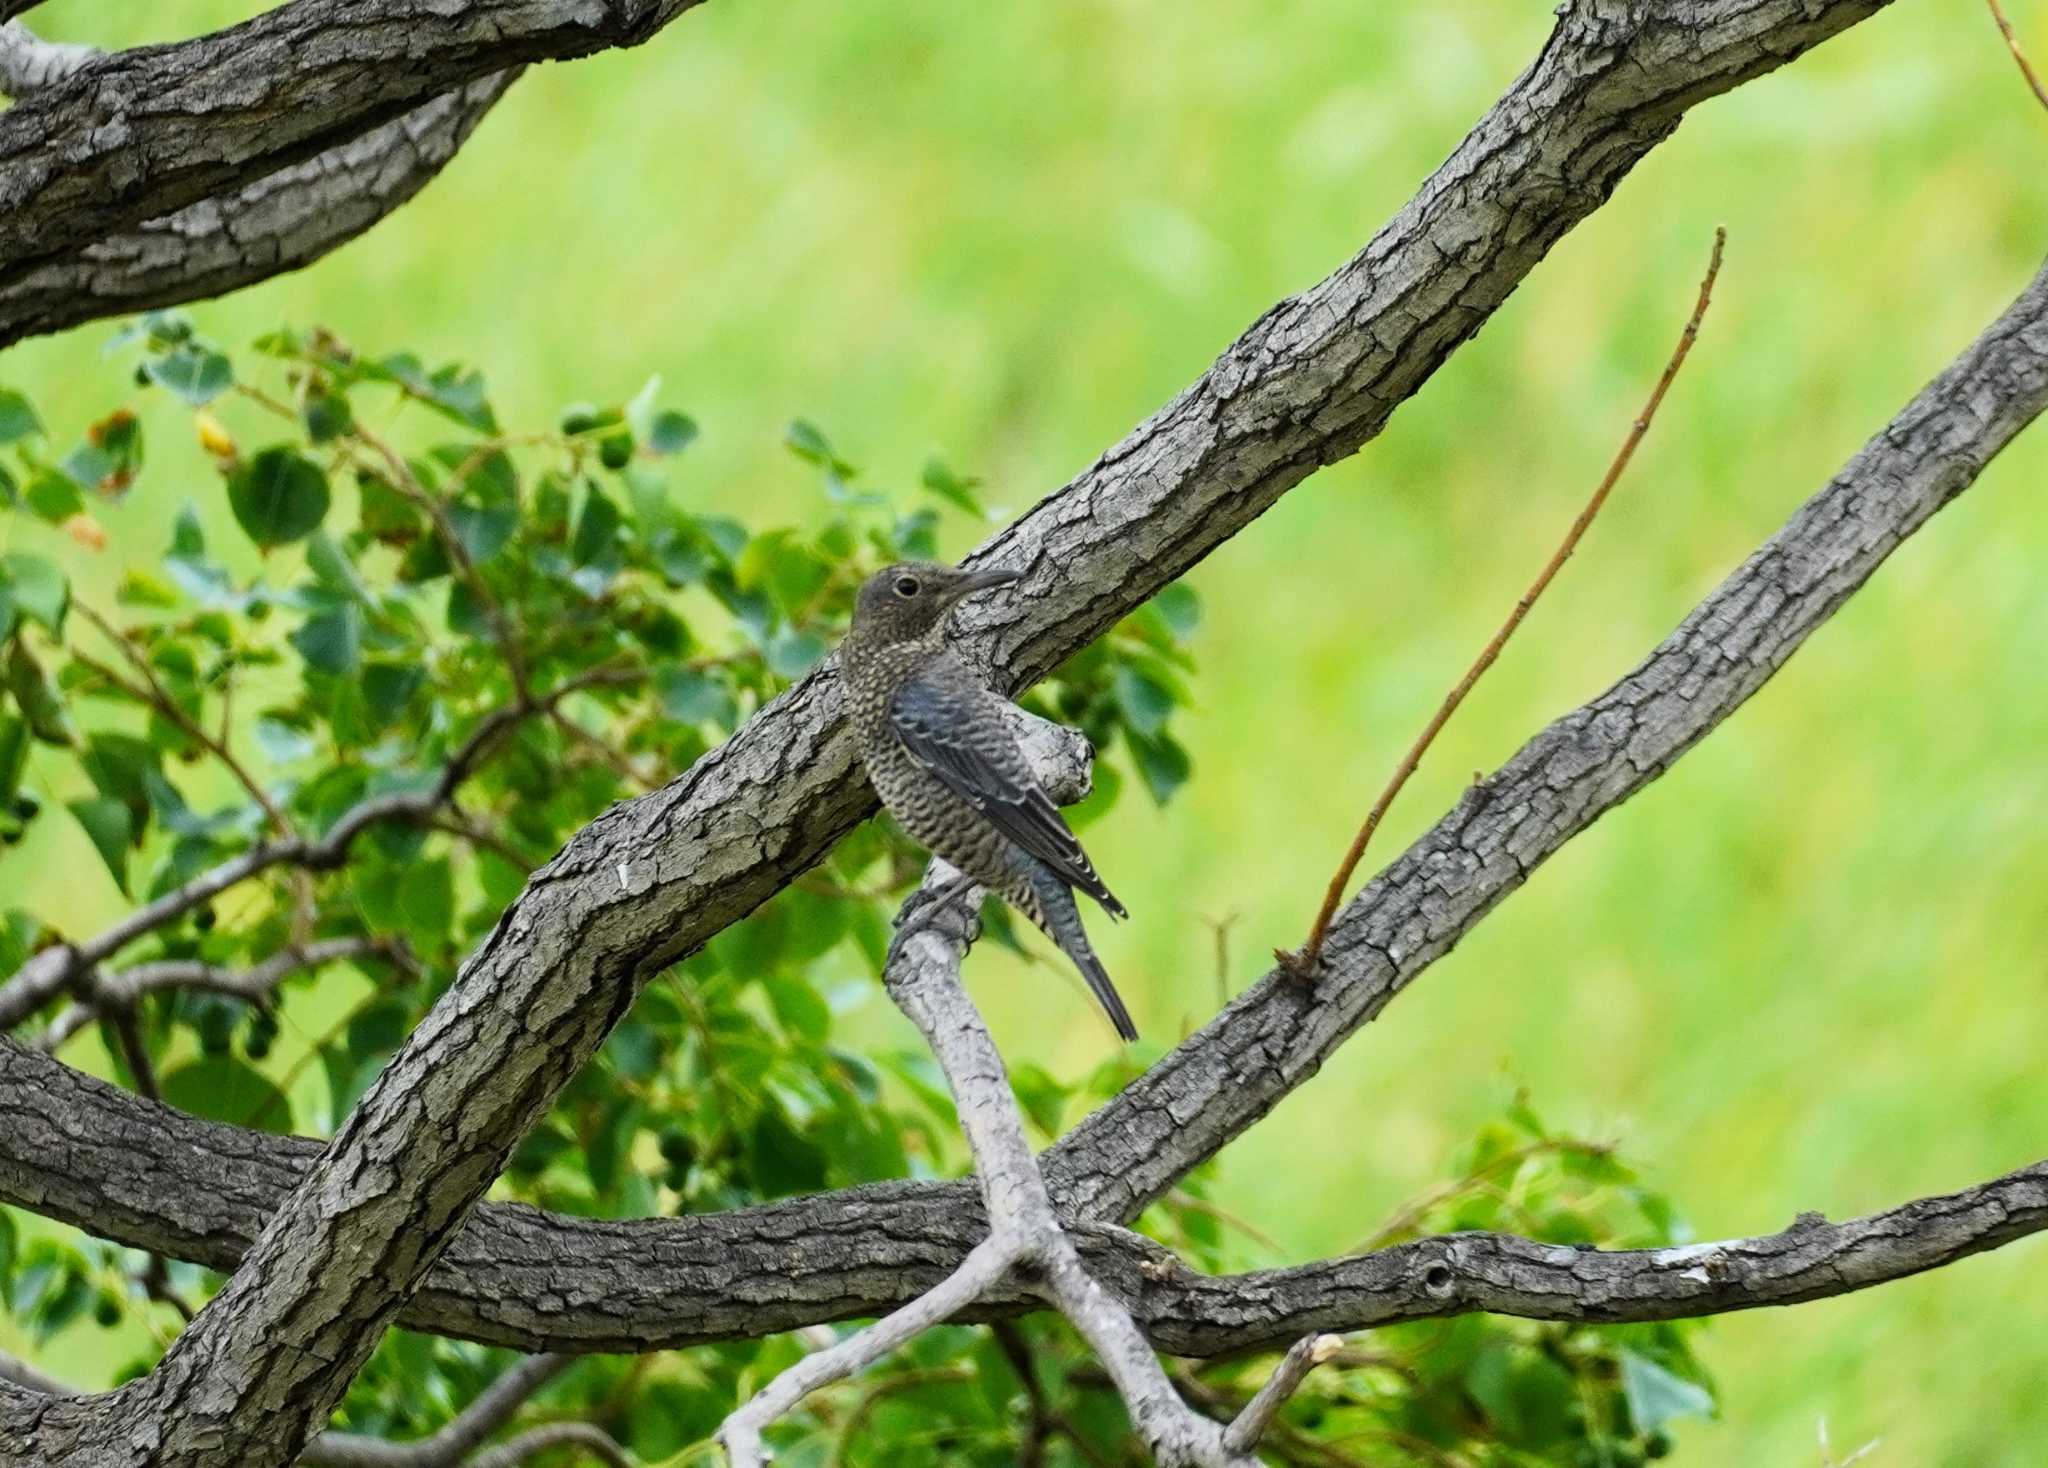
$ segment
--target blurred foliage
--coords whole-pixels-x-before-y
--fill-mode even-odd
[[[75,819],[132,903],[155,902],[268,841],[321,837],[370,802],[442,788],[459,766],[451,797],[366,826],[335,871],[282,863],[174,914],[119,956],[121,966],[178,959],[235,973],[314,942],[361,938],[360,996],[281,1062],[279,1028],[333,976],[311,964],[254,999],[187,986],[151,991],[135,1007],[136,1046],[107,1037],[126,1081],[201,1116],[284,1131],[333,1129],[542,860],[593,815],[689,763],[825,654],[865,573],[896,557],[933,555],[941,515],[983,516],[975,481],[933,459],[908,496],[870,488],[814,424],[792,424],[786,447],[817,474],[822,504],[804,527],[757,526],[691,509],[666,474],[697,432],[653,382],[623,405],[573,404],[545,431],[504,431],[477,370],[355,351],[329,332],[273,331],[236,359],[175,314],[154,314],[115,338],[138,391],[168,391],[188,412],[236,525],[263,557],[253,575],[231,571],[188,506],[161,558],[127,568],[111,608],[91,607],[73,587],[73,564],[100,554],[147,462],[136,414],[117,407],[64,450],[24,394],[0,390],[0,512],[60,526],[71,549],[0,559],[0,789],[14,842],[38,820]],[[835,1019],[873,992],[893,907],[920,870],[918,851],[884,820],[855,832],[818,869],[656,981],[512,1158],[497,1195],[605,1218],[715,1210],[860,1182],[953,1173],[964,1161],[944,1080],[921,1052],[855,1053]],[[1379,1461],[1620,1467],[1662,1452],[1667,1418],[1711,1410],[1703,1374],[1678,1330],[1575,1330],[1478,1320],[1378,1332],[1371,1353],[1316,1375],[1274,1438],[1286,1462],[1354,1463],[1344,1444],[1378,1442]],[[1048,1463],[1138,1462],[1109,1384],[1059,1323],[1029,1319],[1001,1329],[936,1331],[877,1374],[822,1396],[783,1429],[793,1464],[1008,1464],[1032,1441]],[[1553,1136],[1520,1100],[1456,1162],[1455,1179],[1390,1222],[1385,1238],[1449,1228],[1508,1228],[1556,1241],[1657,1245],[1677,1238],[1670,1210],[1604,1148]],[[1121,759],[1163,801],[1189,774],[1171,725],[1188,692],[1199,603],[1176,585],[1060,669],[1031,699],[1108,749],[1086,816],[1118,798]],[[22,1242],[0,1214],[0,1274],[9,1313],[31,1340],[142,1319],[157,1343],[218,1281],[200,1269],[44,1234]],[[591,1416],[649,1460],[689,1451],[751,1386],[803,1348],[785,1338],[585,1368],[547,1395],[545,1411]],[[340,1418],[352,1429],[401,1439],[433,1430],[506,1364],[504,1353],[394,1331],[351,1392]],[[1144,1221],[1199,1267],[1246,1264],[1199,1173]],[[1076,1085],[1020,1063],[1019,1100],[1048,1140],[1131,1078],[1137,1061],[1119,1056]],[[6,910],[0,981],[43,944],[86,939],[60,904]],[[1261,1363],[1191,1367],[1185,1389],[1227,1412],[1255,1389]],[[992,906],[992,932],[1014,946],[1019,930]]]

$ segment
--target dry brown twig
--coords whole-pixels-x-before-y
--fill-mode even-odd
[[[1693,311],[1665,368],[1641,413],[1637,416],[1607,470],[1559,546],[1497,632],[1442,703],[1402,759],[1369,812],[1329,885],[1307,941],[1299,951],[1275,950],[1276,961],[1300,978],[1311,973],[1320,959],[1326,936],[1348,885],[1375,831],[1446,723],[1487,670],[1574,551],[1631,460],[1694,343],[1722,264],[1726,230],[1717,226],[1707,271],[1702,278]]]
[[[2032,66],[1998,0],[1987,0],[1990,11],[2025,81],[2044,109],[2048,109],[2048,90]]]

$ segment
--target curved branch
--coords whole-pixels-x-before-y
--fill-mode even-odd
[[[1355,900],[1332,931],[1331,966],[1317,990],[1270,978],[1046,1154],[1055,1200],[1072,1216],[1115,1219],[1240,1130],[1526,877],[1529,865],[1661,772],[1744,702],[1894,547],[1957,493],[2048,399],[2048,268],[2018,301],[1628,677],[1536,738]],[[701,1217],[609,1222],[569,1218],[511,1205],[479,1208],[398,1318],[411,1327],[527,1349],[636,1351],[759,1334],[891,1310],[931,1285],[986,1234],[971,1186],[890,1184]],[[145,1101],[0,1040],[0,1198],[133,1246],[231,1270],[319,1153],[318,1143],[209,1125]],[[1484,837],[1490,857],[1447,857],[1460,839]]]
[[[62,257],[212,196],[225,194],[347,142],[442,95],[524,62],[568,58],[642,42],[700,0],[465,0],[457,5],[405,0],[293,0],[241,24],[191,41],[138,48],[97,58],[61,83],[32,92],[0,117],[0,286],[13,286],[35,265]]]
[[[97,319],[213,297],[300,268],[359,236],[413,197],[444,168],[520,72],[515,67],[468,83],[337,147],[243,185],[94,240],[72,253],[39,264],[0,288],[0,346]]]
[[[426,1438],[402,1444],[335,1430],[326,1432],[309,1444],[299,1461],[314,1468],[451,1468],[501,1427],[533,1396],[574,1362],[572,1358],[555,1354],[528,1357],[500,1375],[447,1424]]]
[[[297,1461],[312,1468],[455,1468],[513,1416],[533,1396],[574,1362],[567,1356],[533,1356],[503,1372],[445,1426],[424,1439],[401,1443],[335,1430],[322,1433],[308,1445]],[[469,1459],[468,1468],[514,1468],[551,1447],[578,1446],[612,1468],[633,1468],[632,1460],[609,1435],[590,1424],[567,1422],[535,1427]],[[41,1395],[65,1397],[79,1395],[71,1386],[4,1352],[0,1352],[0,1380]]]

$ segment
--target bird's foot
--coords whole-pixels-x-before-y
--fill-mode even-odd
[[[960,896],[975,885],[974,880],[963,874],[957,874],[930,890],[925,899],[906,917],[900,918],[892,946],[899,944],[930,925],[935,919],[951,907]]]

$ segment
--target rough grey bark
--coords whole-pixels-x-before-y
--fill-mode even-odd
[[[1257,1468],[1242,1450],[1225,1450],[1222,1426],[1193,1411],[1178,1396],[1127,1309],[1088,1275],[1045,1190],[1001,1056],[960,980],[959,964],[978,933],[980,887],[966,887],[960,870],[935,859],[921,886],[903,905],[884,969],[884,983],[897,1005],[924,1036],[945,1075],[973,1160],[986,1223],[984,1235],[947,1277],[882,1319],[788,1366],[724,1419],[716,1435],[732,1468],[766,1468],[770,1456],[761,1433],[811,1393],[865,1370],[926,1330],[947,1321],[1014,1278],[1034,1277],[1029,1292],[1060,1311],[1094,1349],[1129,1410],[1133,1428],[1162,1468]],[[1019,741],[1037,784],[1062,805],[1081,799],[1090,785],[1087,742],[1071,731],[1033,720],[1032,741]]]
[[[19,273],[0,292],[0,346],[105,317],[204,299],[297,269],[357,237],[416,195],[446,165],[518,74],[516,67],[478,79],[306,161],[278,169],[225,195],[209,196],[167,215],[95,239],[82,248]]]
[[[0,1407],[0,1434],[90,1464],[267,1465],[289,1459],[544,1107],[604,1036],[646,975],[757,904],[867,809],[840,730],[829,670],[797,687],[674,785],[595,822],[539,873],[266,1227],[228,1283],[148,1377],[103,1397]],[[1010,687],[1035,677],[1252,518],[1318,463],[1354,450],[1505,295],[1554,239],[1593,208],[1692,102],[1767,70],[1879,8],[1876,3],[1620,4],[1589,0],[1566,13],[1541,59],[1415,201],[1351,267],[1263,318],[1206,377],[1077,482],[1000,536],[989,550],[1031,570],[1028,591],[984,618],[982,650]],[[1395,890],[1382,880],[1331,939],[1328,978],[1355,964],[1389,995],[1522,877],[1521,846],[1539,859],[1555,846],[1493,798],[1534,774],[1545,816],[1592,818],[1650,776],[1575,789],[1610,733],[1667,735],[1690,706],[1674,689],[1645,686],[1634,707],[1603,711],[1528,769],[1513,767],[1462,807],[1458,835],[1495,838],[1426,852],[1417,908],[1382,937],[1369,901]],[[1370,1016],[1328,982],[1280,996],[1270,982],[1231,1008],[1249,1043],[1211,1027],[1206,1068],[1175,1059],[1127,1105],[1134,1128],[1156,1138],[1175,1090],[1217,1106],[1200,1137],[1219,1146],[1307,1073],[1298,1067]],[[0,200],[35,198],[0,222],[0,249],[60,249],[68,218],[105,211],[106,160],[81,139],[74,173],[47,166],[26,189],[6,160],[21,141],[19,108],[0,118]],[[1076,1190],[1087,1211],[1137,1206],[1159,1182],[1154,1170]],[[48,96],[94,92],[125,106],[137,77],[93,67]],[[153,132],[194,196],[222,182],[205,159],[179,166],[176,139]],[[370,35],[388,35],[389,13],[297,0],[286,12],[345,11]],[[1969,404],[1955,433],[2002,443],[2017,423],[1980,423]],[[415,16],[426,37],[462,32],[463,21]],[[1819,619],[1795,606],[1787,650]],[[1975,471],[1957,456],[1940,503]],[[544,7],[504,3],[476,7],[499,17]],[[308,37],[336,79],[331,38]],[[243,129],[259,109],[232,111],[228,134]],[[1095,1131],[1081,1143],[1128,1161]],[[1836,601],[1861,577],[1823,581]],[[1306,1027],[1292,1038],[1270,1032],[1280,1019]],[[1252,1097],[1216,1096],[1225,1077]]]
[[[1435,1243],[1256,1278],[1296,1282],[1204,1333],[1180,1301],[1203,1286],[1113,1227],[1279,1099],[1561,844],[1652,779],[1744,702],[1897,546],[1955,494],[2048,402],[2048,267],[2013,305],[1630,675],[1535,738],[1354,900],[1340,917],[1318,985],[1270,977],[1046,1154],[1055,1199],[1068,1217],[1099,1224],[1082,1238],[1089,1267],[1131,1298],[1159,1344],[1178,1350],[1223,1350],[1340,1323],[1328,1312],[1349,1307],[1354,1326],[1384,1320],[1386,1292],[1409,1279],[1398,1308],[1424,1314],[1471,1308],[1513,1311],[1497,1277],[1473,1276],[1497,1293],[1432,1296],[1421,1260]],[[986,1231],[970,1187],[900,1183],[704,1217],[609,1222],[566,1218],[512,1205],[478,1209],[404,1310],[404,1324],[527,1349],[646,1350],[887,1312],[953,1268]],[[0,1198],[124,1242],[228,1270],[319,1155],[318,1144],[199,1123],[0,1040]],[[1858,1284],[1930,1267],[2043,1226],[2043,1212],[2021,1196],[2042,1182],[2039,1165],[1980,1189],[1877,1216],[1866,1231],[1835,1235],[1854,1260],[1839,1266],[1812,1235],[1815,1264],[1799,1288],[1830,1278]],[[1776,1265],[1715,1280],[1722,1294],[1684,1298],[1684,1310],[1803,1299]],[[1622,1297],[1602,1264],[1588,1266],[1587,1315]],[[1476,1243],[1457,1257],[1478,1266],[1487,1257]],[[1575,1308],[1556,1293],[1547,1308]],[[1759,1251],[1730,1245],[1733,1260]]]
[[[239,25],[187,42],[136,48],[97,59],[60,85],[35,92],[0,116],[0,287],[11,286],[33,267],[334,148],[445,93],[521,63],[575,57],[644,41],[699,0],[304,0],[292,0]]]
[[[309,1443],[298,1461],[302,1468],[454,1468],[499,1430],[535,1394],[571,1365],[574,1357],[534,1355],[506,1370],[436,1433],[410,1442],[393,1442],[337,1430],[326,1431]],[[632,1468],[631,1461],[609,1435],[584,1423],[557,1423],[530,1430],[471,1460],[469,1468],[486,1468],[491,1462],[507,1468],[556,1445],[575,1445],[615,1468]],[[0,1379],[41,1395],[77,1396],[74,1388],[0,1351]]]

